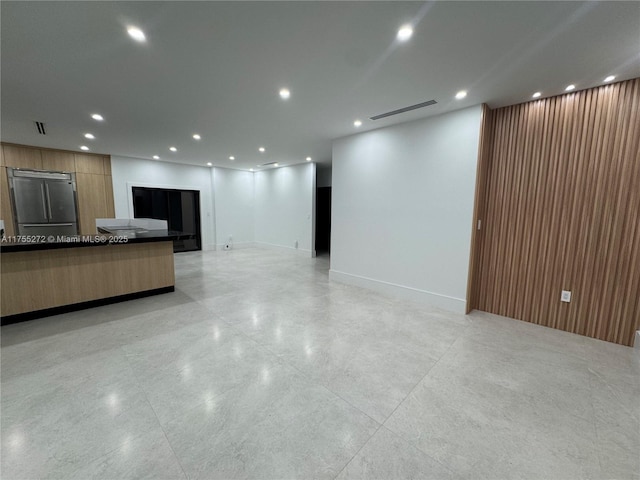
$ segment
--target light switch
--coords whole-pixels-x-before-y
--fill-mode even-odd
[[[571,300],[571,291],[567,291],[563,290],[561,294],[561,301],[564,302],[569,303]]]

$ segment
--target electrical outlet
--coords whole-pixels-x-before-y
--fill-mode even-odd
[[[564,302],[569,303],[571,300],[571,291],[568,291],[562,290],[561,295],[561,302]]]

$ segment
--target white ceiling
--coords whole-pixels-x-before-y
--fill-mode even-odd
[[[324,164],[331,161],[331,139],[481,103],[496,107],[528,101],[537,89],[545,96],[559,95],[570,82],[580,89],[602,84],[604,76],[615,74],[619,80],[640,76],[640,2],[242,2],[1,2],[1,140],[8,142],[75,150],[87,144],[93,152],[143,158],[159,155],[162,160],[201,165],[208,163],[233,168],[248,168],[268,162],[303,163],[307,155]],[[438,101],[437,105],[373,122],[368,117],[431,99]],[[394,39],[399,26],[414,23],[414,36],[402,45]],[[146,34],[147,42],[139,45],[126,34],[127,25],[138,25]],[[286,103],[278,97],[279,88],[287,86],[292,96]],[[47,136],[38,135],[33,120],[46,123]],[[464,89],[470,93],[464,100],[454,100],[455,92]],[[106,119],[100,124],[89,117],[96,111]],[[96,141],[84,140],[84,132],[96,134]],[[364,121],[357,131],[352,124],[357,117]],[[202,140],[196,143],[191,134],[200,133]],[[175,154],[167,149],[173,144],[179,149]],[[267,148],[263,155],[258,152],[259,145]]]

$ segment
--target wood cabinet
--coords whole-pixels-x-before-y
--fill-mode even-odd
[[[79,226],[81,234],[91,235],[97,233],[95,220],[98,218],[108,218],[111,214],[107,206],[107,198],[105,176],[78,172],[76,177],[79,217]]]
[[[28,169],[43,169],[41,150],[36,148],[13,145],[3,145],[4,160],[7,167],[23,168]]]
[[[110,175],[104,175],[105,191],[106,198],[105,205],[105,210],[107,214],[103,217],[97,217],[100,218],[115,218],[115,206],[113,189],[112,176]]]
[[[110,176],[112,175],[111,168],[111,160],[110,156],[104,156],[103,159],[103,165],[104,175],[106,176]]]
[[[100,175],[104,175],[104,156],[91,155],[85,154],[75,154],[75,171],[79,173],[84,173]],[[109,175],[110,173],[110,167],[109,169]]]
[[[142,292],[157,293],[172,291],[175,283],[173,252],[173,242],[169,240],[155,242],[89,246],[13,252],[2,251],[2,260],[0,308],[2,317],[74,305],[104,299],[110,299]]]
[[[8,179],[6,171],[6,167],[0,167],[0,218],[4,220],[5,234],[10,236],[14,234],[13,217],[11,204],[8,185]]]
[[[0,218],[4,221],[6,235],[14,235],[13,214],[8,185],[6,167],[23,168],[69,172],[76,173],[76,180],[79,222],[79,233],[90,235],[96,233],[95,218],[114,218],[115,214],[110,155],[87,154],[51,149],[42,149],[33,147],[7,144],[2,144],[0,150]]]
[[[74,154],[70,152],[51,150],[41,150],[43,169],[48,170],[68,172],[76,172],[75,165]]]

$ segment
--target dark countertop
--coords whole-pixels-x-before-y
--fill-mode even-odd
[[[66,248],[95,247],[124,244],[144,243],[190,239],[195,238],[195,234],[173,231],[159,230],[131,231],[119,230],[113,234],[104,233],[93,235],[63,236],[58,236],[54,239],[48,239],[41,236],[29,236],[22,239],[18,237],[4,237],[0,243],[0,253],[5,253],[57,249]]]

